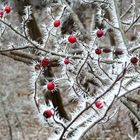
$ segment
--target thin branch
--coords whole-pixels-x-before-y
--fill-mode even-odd
[[[48,50],[38,47],[28,46],[23,46],[25,47],[16,48],[6,49],[0,50],[0,53],[8,52],[17,50],[21,50],[33,48],[39,50],[43,52],[52,54],[53,55],[64,57],[68,57],[74,59],[83,59],[81,56],[77,55],[74,56],[70,55],[63,54]]]
[[[129,103],[125,97],[124,97],[119,100],[131,111],[136,118],[140,121],[140,114],[138,114],[138,112],[134,109],[136,108],[133,108],[131,104],[130,105],[130,101]]]
[[[32,60],[30,59],[25,58],[18,56],[15,55],[10,53],[1,52],[0,54],[11,58],[17,61],[24,62],[22,63],[28,64],[32,64]]]
[[[103,0],[104,1],[97,0],[93,0],[93,2],[88,2],[84,0],[81,1],[87,4],[97,3],[101,3],[108,4],[110,5],[110,3]]]
[[[128,12],[132,9],[133,5],[134,4],[131,4],[123,15],[121,15],[120,19],[121,17],[121,19],[126,16]]]
[[[134,53],[134,51],[138,50],[139,48],[140,50],[140,46],[133,48],[130,50],[128,51]]]
[[[119,98],[123,97],[125,94],[125,96],[130,93],[135,91],[136,90],[140,89],[140,85],[130,90],[119,96]]]
[[[56,110],[53,109],[54,113],[53,115],[53,119],[55,122],[63,127],[64,130],[65,128],[64,124],[56,120],[55,117],[57,114],[56,115]]]
[[[87,128],[82,134],[79,139],[82,139],[83,136],[84,138],[84,136],[89,130],[93,128],[93,126],[94,126],[106,117],[108,112],[111,108],[119,94],[121,90],[121,87],[123,79],[120,81],[120,85],[117,93],[114,97],[111,103],[110,104],[102,117],[91,125],[89,125],[91,126]],[[108,117],[106,121],[107,121],[112,118],[114,114],[116,114],[115,112],[113,115],[109,116]]]
[[[41,75],[43,69],[41,69],[35,81],[34,86],[35,84],[34,95],[34,100],[37,108],[40,113],[39,105],[37,101],[37,83],[39,79],[39,78]]]
[[[97,78],[104,86],[105,82],[101,77],[96,74],[95,73],[90,64],[88,63],[87,63],[89,67],[91,72],[95,77],[96,78]]]
[[[4,49],[0,49],[0,52],[8,52],[18,50],[23,50],[31,48],[35,48],[32,46],[25,46],[23,47],[16,48]]]
[[[13,31],[18,35],[27,41],[31,44],[36,47],[39,47],[41,45],[37,45],[30,40],[31,39],[25,38],[27,37],[23,35],[15,29],[9,24],[4,21],[5,20],[0,19],[0,23],[1,22],[11,29]]]
[[[140,14],[135,21],[128,27],[129,28],[125,30],[125,33],[127,33],[137,22],[140,18]]]
[[[102,68],[100,63],[100,59],[98,59],[98,65],[99,67],[110,80],[113,80],[106,71]]]
[[[89,54],[88,52],[87,56],[84,61],[77,74],[76,78],[76,82],[82,91],[83,91],[88,94],[85,90],[84,88],[83,90],[83,88],[79,82],[79,78],[78,80],[80,74],[82,70],[82,69],[86,63],[88,59],[89,55]]]
[[[83,35],[84,36],[86,36],[84,37],[90,39],[91,38],[89,34],[89,32],[88,34],[82,23],[79,19],[77,14],[76,14],[67,2],[66,0],[63,0],[64,4],[66,5],[70,12],[73,18],[73,19],[77,25],[78,25],[79,29]]]
[[[63,131],[60,137],[60,140],[63,140],[63,137],[65,133],[72,124],[86,111],[90,108],[91,108],[93,104],[95,104],[96,101],[102,97],[112,89],[119,80],[121,80],[121,78],[123,78],[126,72],[126,68],[124,68],[122,72],[117,76],[115,80],[112,84],[103,94],[98,97],[87,107],[80,112],[69,124],[68,126],[67,124],[67,126]]]

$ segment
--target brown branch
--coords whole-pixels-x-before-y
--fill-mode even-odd
[[[9,53],[5,52],[7,53],[3,52],[0,52],[0,55],[3,55],[11,58],[17,61],[24,62],[22,63],[28,64],[32,64],[32,60],[30,59],[25,58],[18,56],[17,56],[13,54]]]
[[[38,58],[34,55],[21,51],[11,51],[10,53],[21,57],[33,60],[38,60]]]
[[[102,68],[100,63],[100,59],[98,59],[98,65],[99,67],[107,77],[111,80],[113,80],[106,71]]]
[[[0,52],[6,52],[18,50],[23,50],[33,48],[35,47],[29,46],[25,46],[23,47],[14,48],[6,49],[0,49]]]
[[[30,48],[35,49],[41,51],[45,53],[49,53],[53,55],[64,57],[68,57],[74,59],[84,59],[80,56],[78,55],[72,56],[74,55],[68,55],[59,53],[52,51],[42,48],[35,46],[37,47],[31,46],[23,46],[25,47],[16,48],[6,49],[2,49],[1,48],[0,53],[7,52],[9,52],[17,50],[32,49]],[[71,53],[74,54],[73,50]],[[78,49],[77,54],[79,51]]]

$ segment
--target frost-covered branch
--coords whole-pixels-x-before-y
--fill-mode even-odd
[[[136,108],[133,108],[131,104],[130,105],[130,101],[129,103],[126,98],[122,97],[124,98],[121,98],[121,102],[135,115],[133,116],[137,116],[136,117],[140,122],[140,117],[139,113],[134,109]]]

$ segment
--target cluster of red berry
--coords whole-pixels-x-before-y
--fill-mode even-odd
[[[110,53],[111,51],[111,49],[109,48],[105,48],[102,50],[101,48],[97,48],[96,50],[95,48],[95,52],[97,55],[101,55],[103,51],[105,53]],[[101,29],[100,29],[96,32],[96,36],[99,38],[102,38],[100,37],[104,36],[104,31]],[[134,65],[136,65],[138,62],[138,58],[136,57],[132,57],[130,60],[130,62]],[[116,56],[124,54],[123,53],[123,51],[119,49],[116,49],[114,52],[114,53]]]
[[[73,44],[74,43],[77,41],[76,37],[74,35],[70,35],[68,38],[68,42]],[[57,28],[58,27],[59,27],[61,23],[60,20],[56,20],[53,22],[53,26]]]
[[[105,33],[104,33],[103,29],[98,29],[100,30],[97,30],[96,35],[98,38],[102,38],[100,37],[104,36]],[[102,54],[103,51],[104,53],[104,50],[100,49],[102,48],[97,48],[96,50],[95,48],[95,53],[98,55]],[[107,51],[105,50],[105,53],[107,53],[111,51],[108,47],[108,50]]]
[[[37,71],[41,69],[41,67],[46,68],[49,64],[49,59],[46,57],[44,57],[41,61],[41,62],[35,65],[35,70]],[[56,86],[54,82],[50,82],[47,84],[47,88],[49,91],[53,91],[54,90]],[[65,58],[64,60],[64,64],[68,65],[70,62],[69,58]]]
[[[49,59],[45,57],[46,58],[44,58],[40,61],[42,62],[35,65],[35,70],[40,70],[42,66],[44,68],[48,66],[49,64]],[[49,82],[47,85],[47,89],[51,91],[53,91],[54,90],[56,86],[54,82]],[[77,41],[76,37],[74,35],[70,35],[68,38],[68,42],[73,44],[74,43]],[[55,20],[53,24],[55,28],[56,27],[59,27],[60,25],[60,20]],[[65,57],[67,58],[64,58],[64,61],[63,61],[65,65],[68,65],[70,62],[69,58]]]
[[[111,51],[111,49],[110,48],[106,48],[102,49],[101,48],[97,48],[96,50],[95,48],[95,52],[97,55],[101,55],[103,51],[105,53],[110,53]],[[102,38],[100,37],[104,36],[104,31],[101,29],[100,29],[96,32],[96,36],[99,38]],[[95,104],[96,107],[100,109],[104,106],[104,103],[100,101],[97,101]],[[138,58],[136,57],[132,57],[130,60],[130,62],[134,65],[136,65],[138,62]],[[123,51],[119,49],[116,49],[114,52],[114,53],[116,56],[124,54],[123,53]]]
[[[41,61],[41,62],[35,65],[35,70],[37,70],[37,71],[41,69],[41,67],[45,68],[46,67],[49,65],[49,59],[46,57],[44,57]],[[68,65],[70,62],[69,58],[65,57],[67,58],[64,58],[64,61],[63,61],[65,65]]]
[[[53,115],[53,113],[51,109],[48,109],[43,112],[43,116],[47,119],[51,118]],[[104,104],[103,102],[99,101],[98,100],[95,104],[96,107],[100,109],[103,108]]]
[[[42,66],[43,67],[47,67],[49,64],[49,59],[45,57],[46,58],[43,58],[40,64],[36,64],[35,66],[35,70],[40,70]],[[46,119],[51,118],[53,114],[51,110],[47,109],[49,110],[45,110],[43,113],[43,115]],[[50,91],[56,90],[55,89],[56,86],[54,82],[49,82],[47,85],[47,89]],[[70,35],[68,38],[68,42],[73,44],[74,43],[77,41],[76,37],[74,35]],[[60,20],[55,20],[53,24],[56,28],[60,26]],[[68,65],[70,62],[69,58],[66,57],[65,59],[64,57],[64,61],[63,61],[65,65]]]
[[[37,70],[37,71],[41,69],[41,67],[46,68],[49,64],[49,59],[46,57],[44,57],[41,61],[41,62],[35,65],[35,70]],[[51,91],[53,91],[55,88],[56,87],[54,82],[49,82],[47,85],[47,89]]]
[[[36,70],[40,70],[42,66],[44,68],[48,66],[49,64],[49,59],[45,57],[45,58],[42,59],[41,63],[36,65],[35,68]],[[97,48],[95,51],[96,54],[99,55],[103,53],[101,52],[107,53],[111,52],[111,49],[110,48],[106,48],[102,49],[101,48]],[[55,90],[56,86],[54,82],[50,82],[47,84],[47,88],[50,92],[51,91]],[[74,43],[78,42],[77,41],[77,39],[74,35],[70,35],[69,37],[68,35],[68,42],[73,44]],[[51,117],[53,114],[51,110],[45,110],[43,114],[45,118],[51,118]],[[103,30],[101,29],[100,29],[96,32],[96,36],[99,38],[101,38],[105,34]],[[103,108],[104,104],[102,101],[96,101],[95,104],[95,106],[99,109]],[[130,61],[131,63],[135,65],[135,63],[136,65],[138,61],[137,57],[132,57]],[[53,24],[56,28],[60,26],[60,20],[55,20]],[[121,55],[123,54],[122,50],[120,51],[121,50],[116,50],[115,49],[114,54]],[[69,58],[64,58],[64,61],[63,61],[65,65],[68,65],[70,62]]]
[[[9,6],[7,6],[3,9],[5,10],[0,10],[0,17],[2,18],[4,15],[4,13],[10,13],[11,11],[11,7]]]

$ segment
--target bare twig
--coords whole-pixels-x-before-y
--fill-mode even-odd
[[[79,82],[79,76],[82,70],[82,69],[86,63],[88,59],[89,55],[89,54],[88,52],[87,56],[84,61],[77,74],[76,78],[76,82],[82,91],[84,91],[88,96],[87,90],[86,92],[84,88],[83,90],[83,88]]]
[[[32,64],[32,60],[30,59],[25,58],[18,56],[15,55],[10,53],[0,52],[0,54],[11,58],[17,61],[24,62],[22,63],[28,64]]]
[[[122,99],[121,97],[121,102],[133,113],[136,118],[140,121],[140,116],[136,110],[135,111],[135,107],[134,109],[131,104],[130,105],[130,101],[129,103],[125,97],[123,97]]]
[[[121,15],[120,19],[121,17],[121,19],[126,16],[128,12],[132,9],[133,5],[134,4],[131,4],[123,15]]]
[[[37,45],[30,40],[31,39],[25,38],[27,37],[23,35],[13,27],[9,24],[3,20],[1,18],[0,21],[1,22],[11,29],[13,31],[18,35],[27,41],[31,44],[36,47],[39,47],[41,45]]]
[[[98,97],[87,107],[80,112],[69,124],[68,126],[67,124],[67,126],[63,131],[60,137],[60,140],[63,140],[63,137],[65,133],[72,124],[86,111],[90,108],[91,108],[93,104],[95,104],[96,101],[102,97],[107,93],[114,87],[116,83],[124,77],[126,70],[126,68],[124,68],[122,72],[117,76],[115,80],[112,84],[103,94]],[[99,118],[98,123],[100,120]]]
[[[39,79],[39,78],[41,75],[43,69],[41,69],[36,79],[34,85],[35,83],[34,96],[34,100],[37,108],[40,113],[39,105],[37,101],[37,83]]]
[[[98,65],[99,67],[110,80],[113,80],[106,71],[102,68],[100,63],[100,59],[98,59]]]
[[[128,29],[125,30],[125,33],[127,33],[137,22],[140,18],[140,14],[136,19],[128,28]]]

